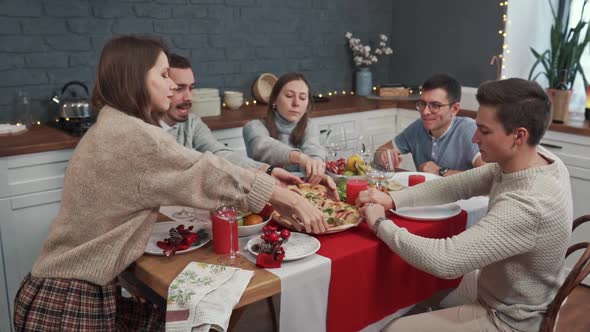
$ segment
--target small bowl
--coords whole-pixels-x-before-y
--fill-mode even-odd
[[[270,215],[266,220],[261,223],[253,225],[246,226],[242,226],[238,225],[238,236],[240,237],[251,236],[262,232],[262,228],[270,221],[271,217]]]
[[[227,107],[233,110],[237,110],[238,109],[242,106],[243,102],[243,93],[235,91],[226,91],[224,94],[224,101]]]
[[[262,73],[259,77],[254,83],[253,88],[253,94],[257,101],[264,104],[268,104],[272,89],[274,85],[278,80],[276,76],[270,73]]]

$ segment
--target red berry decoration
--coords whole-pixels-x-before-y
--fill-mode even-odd
[[[273,226],[263,226],[263,234],[259,236],[264,242],[253,244],[252,249],[253,251],[258,253],[257,260],[257,266],[268,268],[276,267],[280,267],[285,255],[285,251],[282,245],[287,242],[290,235],[290,230],[284,229],[277,233],[277,227]]]
[[[169,231],[169,236],[171,237],[166,238],[162,241],[157,241],[157,246],[162,249],[164,254],[168,256],[174,255],[177,251],[185,250],[196,244],[199,240],[199,233],[203,233],[203,229],[197,232],[192,232],[194,227],[192,226],[185,228],[184,224],[180,224],[175,228],[171,228]],[[201,234],[202,237],[206,234]]]
[[[276,243],[279,239],[279,234],[275,232],[269,234],[268,238],[271,243]]]
[[[291,236],[289,235],[291,235],[289,230],[287,229],[283,229],[282,231],[281,229],[280,236],[281,238],[286,240],[287,239]]]

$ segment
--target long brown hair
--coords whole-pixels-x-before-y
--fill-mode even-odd
[[[124,35],[114,38],[107,42],[103,48],[97,68],[96,79],[91,98],[92,107],[98,111],[106,105],[110,106],[131,116],[139,118],[148,123],[157,125],[157,118],[152,114],[150,106],[150,96],[146,84],[147,73],[155,64],[161,52],[168,54],[168,49],[166,45],[161,39],[153,37]]]
[[[313,103],[311,89],[310,85],[306,78],[300,73],[292,72],[283,75],[279,78],[273,87],[269,100],[269,104],[266,116],[265,123],[266,128],[269,130],[270,136],[276,139],[278,138],[278,131],[275,122],[276,115],[273,109],[277,98],[283,87],[288,83],[292,81],[300,80],[304,82],[308,89],[308,103],[306,111],[302,118],[298,122],[290,136],[289,141],[293,146],[298,146],[302,143],[309,120],[309,115],[313,108]]]

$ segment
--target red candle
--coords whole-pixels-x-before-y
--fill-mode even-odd
[[[212,227],[213,247],[215,253],[222,254],[229,254],[232,248],[235,253],[238,249],[238,234],[237,211],[234,207],[221,207],[211,212]]]
[[[355,179],[351,179],[347,181],[346,186],[346,196],[347,194],[346,202],[349,204],[354,205],[357,198],[360,192],[367,189],[368,185],[368,181],[367,180]]]
[[[425,182],[425,176],[423,175],[416,174],[414,175],[410,175],[408,179],[408,184],[409,186],[413,186],[419,184],[423,182]]]

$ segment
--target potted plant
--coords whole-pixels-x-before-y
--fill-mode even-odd
[[[529,74],[529,79],[536,79],[539,75],[544,74],[550,84],[547,91],[552,101],[552,113],[554,122],[563,122],[567,119],[569,101],[572,93],[572,86],[579,72],[582,76],[585,87],[588,87],[588,82],[580,62],[581,55],[590,41],[590,29],[586,30],[584,36],[582,33],[587,23],[583,20],[585,8],[588,0],[584,0],[579,22],[573,27],[569,27],[569,12],[564,22],[556,13],[550,1],[549,2],[554,19],[554,23],[551,28],[550,39],[550,48],[541,53],[531,47],[531,51],[536,59]],[[542,70],[533,75],[538,65],[542,65]]]

